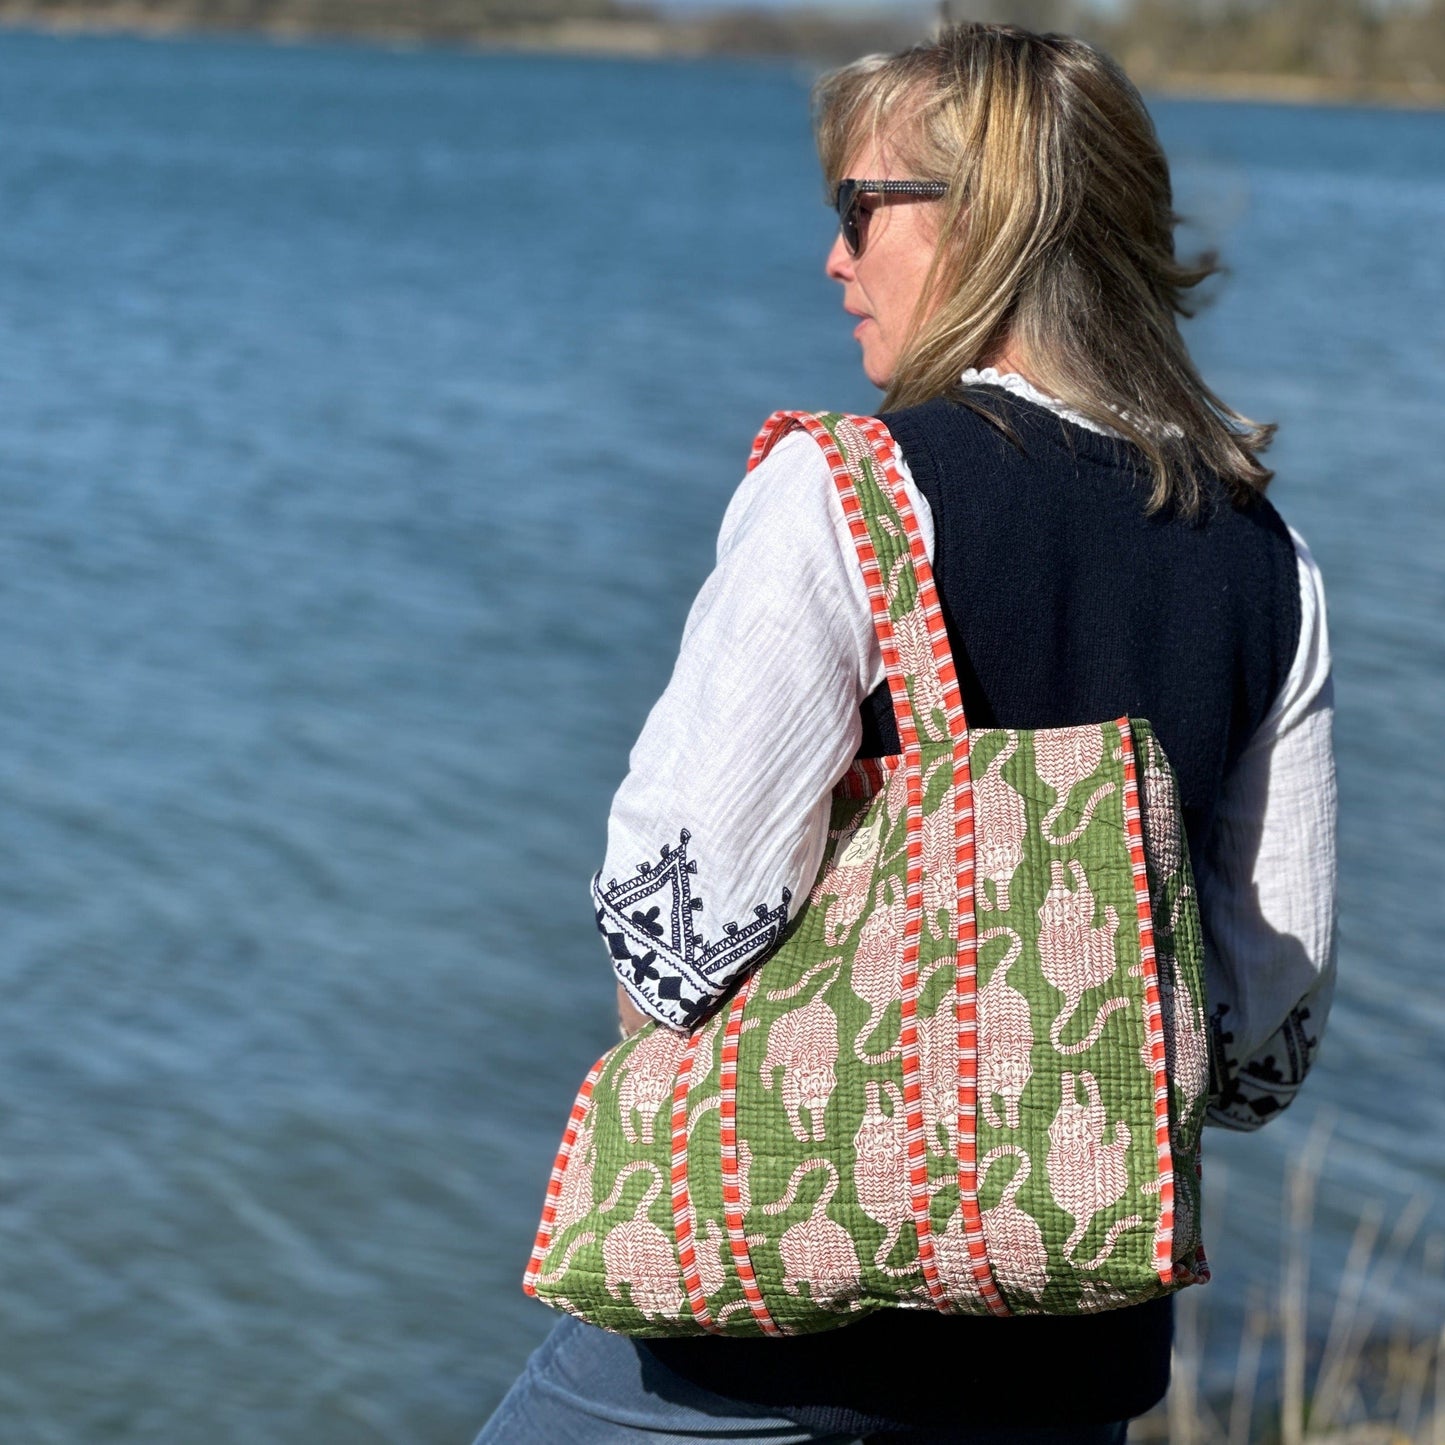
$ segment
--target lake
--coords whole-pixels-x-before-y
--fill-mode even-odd
[[[629,745],[662,685],[754,430],[775,407],[873,408],[823,255],[833,235],[807,137],[806,74],[780,64],[597,61],[249,42],[69,39],[0,31],[0,792],[6,1036],[0,1071],[0,1410],[23,1441],[468,1441],[552,1319],[518,1288],[557,1139],[581,1074],[615,1036],[610,972],[586,894]],[[1256,1136],[1208,1135],[1213,1284],[1201,1295],[1212,1370],[1229,1372],[1240,1308],[1279,1279],[1279,1178],[1322,1116],[1333,1120],[1318,1209],[1313,1271],[1327,1300],[1362,1208],[1378,1198],[1390,1220],[1420,1196],[1426,1214],[1385,1316],[1428,1331],[1445,1319],[1445,1286],[1417,1262],[1445,1229],[1445,992],[1438,980],[1445,831],[1445,507],[1441,423],[1445,410],[1445,114],[1164,102],[1155,108],[1195,239],[1222,246],[1232,272],[1188,334],[1207,378],[1232,405],[1281,424],[1272,499],[1309,541],[1326,578],[1335,655],[1343,892],[1339,993],[1319,1068],[1291,1113]]]

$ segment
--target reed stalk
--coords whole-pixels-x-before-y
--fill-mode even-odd
[[[1412,1278],[1437,1286],[1445,1315],[1445,1236],[1432,1235],[1418,1251],[1415,1244],[1429,1207],[1423,1196],[1410,1200],[1387,1229],[1383,1203],[1363,1202],[1338,1287],[1328,1306],[1328,1323],[1315,1368],[1311,1372],[1310,1321],[1321,1309],[1311,1309],[1309,1243],[1314,1231],[1320,1178],[1335,1128],[1333,1115],[1321,1115],[1287,1174],[1283,1214],[1286,1231],[1278,1296],[1272,1308],[1257,1290],[1251,1294],[1237,1351],[1231,1396],[1210,1402],[1202,1391],[1202,1329],[1192,1290],[1182,1297],[1178,1311],[1173,1383],[1164,1406],[1132,1424],[1131,1442],[1166,1440],[1175,1445],[1445,1445],[1445,1328],[1421,1338],[1399,1324],[1385,1340],[1376,1328],[1382,1303],[1393,1294],[1406,1267]],[[1261,1411],[1259,1384],[1266,1343],[1277,1336],[1282,1355],[1274,1410]]]

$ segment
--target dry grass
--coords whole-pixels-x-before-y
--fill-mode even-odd
[[[1428,1201],[1416,1197],[1386,1229],[1385,1210],[1377,1200],[1363,1205],[1334,1300],[1311,1295],[1309,1251],[1319,1178],[1333,1125],[1321,1118],[1287,1178],[1281,1282],[1272,1297],[1258,1289],[1251,1294],[1237,1351],[1232,1391],[1220,1398],[1206,1398],[1201,1390],[1203,1355],[1199,1311],[1189,1292],[1178,1301],[1173,1385],[1165,1403],[1130,1427],[1130,1441],[1166,1441],[1173,1445],[1445,1445],[1445,1329],[1425,1335],[1401,1326],[1380,1326],[1380,1302],[1389,1298],[1406,1268],[1440,1284],[1445,1299],[1445,1239],[1435,1235],[1416,1247]],[[1271,1343],[1276,1344],[1277,1376],[1261,1388],[1261,1367]]]

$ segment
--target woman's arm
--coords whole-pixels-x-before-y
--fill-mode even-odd
[[[1301,630],[1296,656],[1279,698],[1225,781],[1198,881],[1212,1038],[1211,1122],[1239,1129],[1256,1128],[1290,1103],[1317,1053],[1332,999],[1336,962],[1336,787],[1332,744],[1333,688],[1324,594],[1321,576],[1302,538],[1294,532],[1301,596]]]
[[[825,848],[832,789],[855,755],[861,732],[858,707],[884,674],[865,587],[831,474],[815,441],[800,431],[783,439],[743,481],[723,520],[716,565],[690,612],[672,679],[647,719],[610,812],[606,858],[593,883],[593,905],[634,1023],[644,1016],[683,1029],[704,1018],[731,983],[770,954],[813,882]],[[931,547],[931,519],[913,491],[926,544]]]
[[[636,1007],[623,984],[620,981],[617,985],[617,1003],[620,1035],[625,1039],[650,1021],[650,1017]]]

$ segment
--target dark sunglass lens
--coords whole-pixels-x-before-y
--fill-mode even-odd
[[[849,253],[856,256],[860,240],[858,224],[858,189],[852,181],[844,181],[839,184],[834,203],[838,212],[841,233]]]

